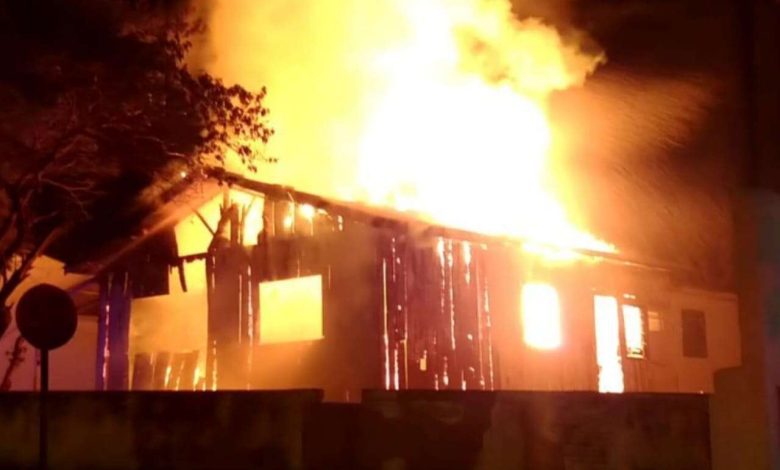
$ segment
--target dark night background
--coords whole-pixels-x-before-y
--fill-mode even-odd
[[[778,75],[778,55],[772,49],[777,40],[780,6],[773,1],[701,0],[613,0],[609,1],[575,0],[536,1],[513,0],[517,15],[541,17],[558,27],[569,39],[606,52],[607,62],[582,87],[555,95],[552,110],[554,123],[568,138],[562,144],[566,157],[556,160],[566,178],[559,183],[565,200],[581,214],[588,230],[615,244],[626,256],[688,267],[691,272],[690,282],[730,290],[734,281],[733,264],[734,204],[744,186],[779,187],[780,171],[774,161],[780,151],[774,135],[780,107],[775,81]],[[182,6],[182,1],[150,1],[154,4]],[[48,2],[38,1],[42,12]]]
[[[780,6],[772,2],[755,2],[755,18],[752,3],[724,0],[644,1],[640,0],[546,2],[542,9],[529,7],[532,2],[515,2],[517,11],[540,15],[557,24],[568,24],[585,31],[606,52],[607,61],[581,89],[568,91],[556,97],[554,120],[573,136],[568,160],[560,163],[579,190],[568,198],[587,214],[588,228],[612,241],[627,254],[691,267],[695,283],[729,289],[733,284],[733,211],[741,189],[747,186],[778,187],[780,173],[775,161],[780,149],[774,136],[780,105],[777,89],[778,55],[775,50]]]

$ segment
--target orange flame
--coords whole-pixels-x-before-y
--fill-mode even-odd
[[[522,286],[521,307],[523,334],[525,343],[532,348],[546,350],[558,348],[562,343],[561,332],[560,303],[557,291],[552,285],[541,283],[529,283]]]
[[[575,45],[566,44],[555,29],[537,20],[518,21],[506,0],[376,0],[371,2],[304,0],[291,5],[281,0],[220,0],[212,11],[209,71],[229,81],[235,81],[251,88],[268,85],[268,102],[277,133],[268,150],[281,158],[279,165],[260,174],[261,179],[288,184],[304,190],[412,211],[437,223],[485,233],[518,236],[535,242],[526,248],[545,254],[540,245],[614,252],[614,247],[577,228],[551,187],[550,156],[553,132],[546,105],[551,92],[582,84],[604,57],[585,54]]]
[[[618,303],[616,297],[597,295],[594,299],[594,309],[597,355],[597,363],[599,368],[598,383],[599,392],[606,393],[624,393],[624,377],[620,352],[619,324],[618,311]]]

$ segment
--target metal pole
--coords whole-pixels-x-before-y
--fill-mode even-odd
[[[49,386],[49,351],[43,348],[40,352],[40,372],[41,382],[40,386],[39,431],[39,463],[40,469],[44,470],[48,468],[47,461],[47,398]]]

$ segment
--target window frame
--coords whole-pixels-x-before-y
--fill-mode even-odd
[[[565,342],[565,337],[564,300],[561,289],[555,283],[544,280],[529,280],[522,283],[520,289],[519,315],[520,335],[523,346],[527,349],[545,353],[549,353],[562,350]],[[535,315],[528,316],[525,307],[525,290],[527,286],[544,287],[550,287],[555,295],[555,302],[557,309],[555,322],[557,327],[557,342],[553,345],[545,345],[540,343],[536,343],[529,335],[529,324],[526,320]]]
[[[624,357],[628,359],[639,360],[647,359],[648,353],[648,336],[649,330],[648,326],[647,309],[632,299],[628,302],[621,298],[619,302],[621,328],[622,332],[622,352]],[[627,325],[625,319],[626,314],[624,308],[626,306],[635,308],[639,311],[641,330],[641,338],[642,344],[641,353],[637,353],[632,351],[628,344],[628,334]]]
[[[591,299],[600,296],[613,297],[616,299],[618,308],[619,350],[621,358],[636,360],[647,360],[649,352],[649,339],[648,308],[634,296],[627,297],[627,294],[623,293],[616,294],[612,292],[600,290],[593,290],[591,293]],[[640,356],[629,352],[626,336],[625,316],[623,309],[625,305],[638,308],[640,312],[642,331],[643,354]],[[594,307],[591,306],[592,315],[595,317]]]
[[[680,335],[681,341],[682,357],[693,359],[709,359],[709,344],[707,332],[707,322],[706,313],[703,309],[685,307],[680,309]],[[694,315],[701,318],[701,327],[702,349],[699,350],[693,345],[686,341],[686,324],[692,324],[686,321],[686,315]]]

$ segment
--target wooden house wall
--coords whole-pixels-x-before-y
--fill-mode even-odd
[[[274,344],[256,344],[253,353],[252,387],[258,389],[319,388],[325,391],[327,400],[359,401],[361,389],[378,387],[381,374],[379,340],[380,326],[376,308],[379,303],[379,291],[377,287],[376,256],[373,231],[359,224],[347,224],[343,231],[323,232],[315,241],[307,237],[301,247],[308,244],[308,256],[304,256],[300,265],[295,262],[298,275],[321,274],[323,284],[323,340]],[[259,305],[258,314],[263,315],[263,306]],[[258,339],[262,338],[263,330],[259,330]]]
[[[313,219],[294,218],[292,225],[285,218],[297,211],[290,200],[265,200],[263,227],[255,245],[238,239],[228,230],[214,243],[206,257],[209,310],[206,379],[206,389],[263,389],[322,388],[329,400],[357,401],[362,389],[598,390],[593,296],[632,294],[643,309],[661,312],[665,329],[647,333],[647,357],[638,361],[622,357],[626,391],[711,391],[714,370],[739,363],[731,351],[703,361],[681,358],[679,310],[683,304],[696,309],[695,301],[678,302],[667,275],[603,263],[563,264],[552,268],[523,253],[517,246],[476,243],[413,232],[403,227],[348,220],[322,212]],[[322,277],[324,338],[318,340],[265,345],[259,320],[264,310],[258,301],[259,283],[316,274]],[[521,285],[528,281],[548,282],[558,289],[561,305],[562,345],[554,350],[536,350],[524,344],[520,311]],[[705,307],[718,310],[708,327],[733,352],[735,345],[727,341],[729,320],[736,317],[736,303]]]
[[[382,237],[380,248],[382,302],[380,306],[383,328],[382,350],[383,360],[383,387],[389,389],[492,389],[494,382],[490,303],[487,287],[488,279],[485,267],[485,247],[437,237],[411,237],[405,234],[388,233]]]

